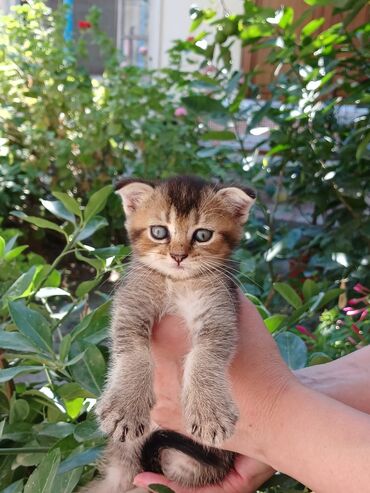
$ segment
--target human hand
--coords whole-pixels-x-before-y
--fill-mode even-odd
[[[257,446],[259,430],[263,429],[276,399],[292,376],[282,360],[275,343],[266,328],[254,305],[241,294],[240,299],[240,329],[238,349],[230,368],[230,376],[233,396],[238,405],[241,416],[234,436],[222,447],[241,453],[245,450],[245,441],[249,441],[251,453]],[[190,348],[190,340],[188,332],[181,321],[174,317],[166,317],[153,329],[152,347],[155,363],[155,383],[156,405],[152,413],[152,419],[162,427],[171,429],[184,433],[184,425],[180,403],[183,358]],[[273,474],[273,469],[248,457],[238,457],[235,470],[230,473],[221,487],[200,488],[199,492],[207,493],[208,491],[251,492]],[[137,477],[137,484],[147,485],[156,481],[170,486],[170,482],[163,477],[149,473],[143,473]],[[176,492],[185,491],[176,486]]]
[[[144,472],[135,477],[134,484],[139,487],[149,489],[149,485],[154,484],[160,484],[168,487],[177,493],[189,493],[190,490],[193,493],[254,493],[258,487],[266,481],[275,471],[267,465],[258,461],[244,456],[240,455],[236,458],[234,467],[220,485],[202,487],[189,489],[189,488],[182,487],[172,481],[168,480],[165,476],[159,474]]]

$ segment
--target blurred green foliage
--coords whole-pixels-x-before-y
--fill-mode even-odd
[[[256,306],[291,369],[330,361],[370,342],[369,300],[369,212],[366,191],[369,181],[368,63],[368,25],[351,30],[348,26],[365,1],[331,2],[343,21],[323,31],[321,17],[295,19],[292,8],[264,9],[247,0],[242,14],[217,18],[213,11],[191,8],[193,37],[174,43],[171,67],[161,72],[121,66],[121,59],[107,37],[98,29],[99,13],[93,9],[88,17],[92,27],[71,44],[63,42],[64,9],[52,12],[40,1],[21,6],[0,20],[0,349],[0,492],[5,493],[52,491],[67,493],[88,482],[95,473],[94,464],[105,443],[94,420],[93,405],[103,386],[108,350],[106,341],[112,281],[124,270],[129,251],[125,241],[121,205],[110,184],[122,174],[158,179],[175,174],[194,173],[219,180],[246,181],[255,185],[259,198],[242,244],[234,255],[241,268],[231,274]],[[230,48],[236,41],[253,50],[268,49],[267,61],[275,67],[275,76],[267,89],[255,85],[254,74],[232,69]],[[87,44],[98,43],[107,65],[102,78],[96,81],[83,67]],[[274,477],[262,491],[308,491],[291,478]],[[326,2],[309,0],[312,9]],[[183,61],[192,62],[193,70],[183,68]],[[351,105],[351,116],[346,119],[346,105]],[[250,142],[250,134],[262,138]]]

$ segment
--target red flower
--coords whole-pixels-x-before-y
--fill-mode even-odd
[[[194,42],[195,38],[194,36],[190,36],[186,38],[186,41],[189,42]]]
[[[359,337],[359,338],[363,339],[362,332],[359,327],[355,324],[353,323],[351,327],[352,327],[352,329]]]
[[[82,20],[78,21],[78,28],[81,29],[90,29],[92,26],[91,22],[85,20]]]

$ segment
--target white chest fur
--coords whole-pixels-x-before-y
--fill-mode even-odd
[[[175,282],[168,280],[167,283],[168,307],[167,313],[175,314],[184,319],[188,328],[193,331],[197,331],[201,327],[202,317],[207,311],[213,307],[210,306],[210,298],[206,295],[204,286],[196,287],[194,282]]]

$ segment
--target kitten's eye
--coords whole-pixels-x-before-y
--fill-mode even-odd
[[[206,229],[199,229],[194,232],[193,237],[194,240],[200,242],[206,242],[210,240],[213,235],[213,231]]]
[[[163,226],[151,226],[150,230],[151,234],[152,237],[157,240],[161,240],[165,239],[169,237],[169,232],[167,228]]]

